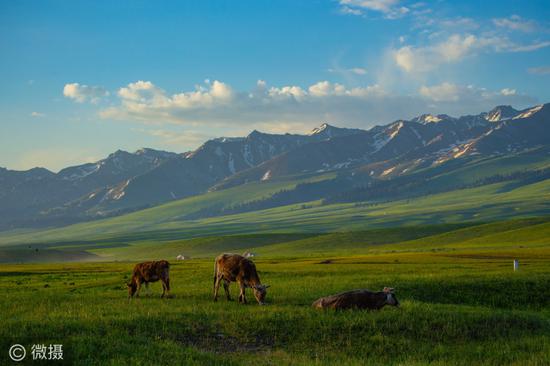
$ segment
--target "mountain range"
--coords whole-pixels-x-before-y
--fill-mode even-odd
[[[239,206],[207,209],[197,215],[208,216],[320,199],[330,202],[402,198],[455,187],[461,184],[483,184],[484,180],[505,179],[507,174],[526,174],[525,180],[545,176],[541,170],[525,172],[533,155],[546,157],[549,153],[550,123],[550,104],[544,104],[518,111],[510,106],[499,106],[488,112],[455,118],[444,114],[437,115],[425,114],[409,120],[401,120],[366,130],[334,127],[325,123],[307,135],[289,134],[270,134],[253,131],[247,137],[219,138],[207,141],[196,150],[183,153],[175,153],[144,148],[132,153],[119,150],[99,161],[66,168],[56,173],[43,168],[35,168],[25,171],[16,171],[0,168],[0,230],[27,227],[59,226],[121,214],[192,196],[255,182],[271,181],[291,176],[335,174],[330,180],[299,185],[291,192],[285,191]],[[526,166],[501,170],[492,175],[484,175],[467,182],[449,181],[444,184],[426,187],[425,182],[436,177],[442,182],[445,172],[455,171],[473,160],[522,155]]]

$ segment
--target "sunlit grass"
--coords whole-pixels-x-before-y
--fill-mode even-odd
[[[174,298],[160,300],[160,284],[152,285],[153,296],[127,302],[125,286],[133,263],[46,264],[40,265],[4,265],[0,272],[0,303],[3,325],[0,329],[0,349],[7,349],[10,344],[64,343],[66,360],[87,364],[293,364],[465,364],[522,364],[543,365],[550,355],[550,269],[547,265],[550,252],[548,247],[531,254],[518,249],[509,250],[504,257],[496,250],[480,254],[476,251],[405,253],[330,257],[329,264],[322,264],[328,257],[281,259],[265,257],[255,259],[263,282],[271,285],[268,295],[269,306],[246,305],[220,300],[217,304],[212,301],[212,259],[173,263],[171,274]],[[367,288],[378,290],[387,285],[394,287],[402,305],[400,309],[386,308],[378,312],[359,311],[319,312],[310,307],[311,302],[320,296],[348,289]],[[509,256],[522,258],[519,272],[513,272]]]

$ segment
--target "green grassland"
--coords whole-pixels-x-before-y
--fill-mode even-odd
[[[498,175],[545,170],[550,166],[550,155],[547,148],[538,148],[523,152],[502,156],[474,157],[454,160],[434,167],[425,168],[412,172],[410,176],[425,183],[417,194],[426,191],[424,195],[388,201],[374,199],[368,202],[324,204],[320,201],[304,202],[249,212],[206,218],[195,218],[201,211],[221,209],[269,198],[278,191],[294,189],[298,184],[324,181],[335,178],[336,172],[322,172],[280,177],[266,182],[254,182],[231,188],[187,198],[120,216],[82,223],[59,228],[9,231],[0,233],[0,247],[31,243],[38,244],[73,241],[119,242],[134,241],[148,238],[175,239],[233,234],[258,233],[310,233],[361,230],[376,228],[447,223],[484,222],[510,218],[532,217],[550,214],[550,179],[535,182],[512,180],[465,189],[456,188]],[[406,196],[406,192],[396,192],[396,197]]]
[[[254,304],[243,305],[223,299],[214,304],[211,297],[212,260],[195,260],[173,263],[171,274],[174,298],[159,299],[160,285],[151,285],[153,294],[127,302],[124,284],[132,267],[131,263],[99,263],[3,265],[0,270],[0,306],[2,310],[2,326],[0,330],[0,349],[7,350],[11,344],[63,343],[67,362],[88,365],[161,365],[165,364],[256,365],[384,365],[546,365],[550,356],[550,248],[542,248],[507,250],[505,254],[493,251],[405,252],[340,257],[282,258],[258,258],[256,262],[264,283],[270,284],[267,307]],[[380,311],[318,311],[309,306],[319,296],[355,288],[368,288],[379,290],[384,286],[394,286],[401,308],[385,308]],[[521,258],[520,272],[512,272],[513,257]],[[7,353],[3,351],[0,363],[8,363]]]
[[[202,210],[262,199],[300,183],[332,179],[334,172],[287,177],[207,193],[117,217],[57,228],[0,232],[0,364],[8,364],[7,350],[11,344],[64,344],[66,362],[87,365],[312,365],[548,365],[550,349],[550,181],[513,180],[404,199],[330,204],[313,201],[230,215],[192,219],[193,215]],[[268,306],[211,300],[213,259],[218,253],[252,251],[263,282],[271,285],[268,292]],[[319,296],[356,288],[379,290],[385,286],[394,287],[402,307],[371,311],[317,311],[309,306]],[[468,184],[485,177],[517,171],[528,165],[530,169],[547,168],[547,153],[540,153],[539,161],[520,155],[505,159],[475,159],[460,166],[455,172],[443,169],[426,184],[452,186],[460,177],[469,176]],[[170,260],[173,298],[159,299],[160,284],[151,285],[154,294],[128,302],[125,285],[135,262],[162,258]],[[512,259],[520,260],[520,271],[512,271]],[[178,254],[192,257],[188,261],[175,261]]]
[[[232,365],[547,365],[550,355],[550,216],[479,224],[449,224],[375,229],[357,232],[227,235],[174,240],[168,235],[161,242],[128,241],[125,245],[87,242],[73,245],[105,262],[69,263],[4,264],[0,268],[0,305],[1,311],[0,349],[7,350],[11,344],[63,343],[66,362],[88,365],[161,365],[165,364]],[[219,252],[252,250],[259,254],[255,259],[262,281],[270,285],[267,306],[212,300],[213,256]],[[152,295],[127,302],[125,285],[135,261],[142,259],[170,258],[182,252],[193,255],[191,260],[172,262],[171,278],[174,298],[160,299],[160,284],[152,284]],[[370,311],[318,311],[309,306],[319,296],[356,288],[380,289],[385,286],[395,287],[401,307]],[[520,271],[513,272],[512,259],[520,259]],[[7,353],[3,351],[0,363],[7,363]]]
[[[324,205],[319,202],[310,202],[306,205],[296,204],[252,212],[193,220],[182,218],[183,213],[206,205],[205,201],[214,201],[247,194],[249,186],[258,190],[258,195],[265,191],[261,183],[247,185],[190,198],[114,218],[83,223],[60,228],[32,231],[5,232],[0,235],[0,249],[20,245],[76,245],[81,242],[108,246],[145,241],[160,241],[209,236],[261,233],[308,233],[352,231],[360,231],[378,228],[435,224],[472,223],[547,215],[550,211],[550,179],[535,183],[518,185],[513,181],[499,183],[402,200],[365,204],[347,203]]]

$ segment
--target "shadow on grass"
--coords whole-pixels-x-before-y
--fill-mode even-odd
[[[412,281],[395,284],[399,289],[400,298],[406,298],[412,300],[416,300],[428,303],[455,304],[507,309],[523,309],[540,310],[550,306],[550,279],[546,277],[527,279],[510,277],[505,280],[499,279],[463,279],[452,281],[440,281],[416,279]]]

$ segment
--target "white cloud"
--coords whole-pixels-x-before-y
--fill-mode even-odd
[[[118,94],[122,99],[134,101],[144,101],[149,98],[163,95],[165,93],[163,91],[152,84],[151,82],[138,81],[134,83],[131,83],[126,87],[119,89]]]
[[[494,25],[498,27],[509,29],[509,30],[525,32],[527,33],[536,31],[538,27],[536,21],[524,19],[517,15],[513,15],[507,18],[496,18],[492,20]]]
[[[308,89],[309,95],[316,97],[323,97],[333,95],[343,95],[347,92],[343,85],[337,83],[333,84],[327,81],[321,81],[317,83],[312,85]]]
[[[345,14],[363,15],[363,11],[370,11],[382,13],[387,19],[396,19],[405,15],[411,10],[408,7],[400,5],[400,0],[340,0],[339,2],[341,6],[340,11]]]
[[[419,89],[419,93],[423,96],[428,98],[434,101],[458,101],[463,93],[464,91],[458,86],[451,83],[445,82],[441,84],[429,87],[427,86],[423,86]]]
[[[422,86],[419,90],[419,94],[427,100],[440,103],[440,105],[452,108],[451,105],[463,105],[465,109],[474,106],[478,106],[487,105],[485,109],[502,104],[512,104],[524,106],[537,103],[537,100],[517,92],[516,89],[506,88],[496,91],[492,91],[471,85],[465,86],[447,82],[430,86]]]
[[[539,75],[549,75],[550,73],[550,66],[542,66],[540,67],[533,67],[528,69],[528,71],[530,74]]]
[[[343,14],[353,15],[357,15],[358,16],[363,15],[363,12],[359,9],[353,9],[347,6],[343,6],[340,8],[340,12]]]
[[[542,41],[544,42],[531,43],[533,44],[525,45],[510,45],[508,49],[511,52],[527,52],[536,51],[536,50],[550,46],[550,41]]]
[[[242,136],[254,128],[269,132],[305,132],[323,122],[344,126],[367,128],[375,124],[387,123],[397,119],[410,118],[423,113],[439,112],[460,115],[466,113],[477,113],[488,110],[499,104],[511,104],[522,107],[537,103],[534,99],[507,88],[499,91],[491,91],[471,86],[461,86],[449,82],[420,88],[417,94],[409,95],[392,94],[377,84],[353,87],[324,80],[306,86],[292,85],[272,86],[260,79],[250,91],[237,91],[221,81],[216,81],[198,86],[192,91],[185,91],[170,95],[163,89],[148,81],[132,83],[120,89],[117,95],[119,102],[110,107],[99,111],[101,118],[116,120],[135,121],[158,127],[148,129],[148,134],[158,138],[168,145],[178,144],[191,148],[205,137],[218,136]],[[193,132],[173,131],[178,126],[192,127]]]
[[[452,63],[460,60],[480,47],[480,41],[473,35],[463,35],[455,34],[438,43],[425,47],[420,47],[404,46],[394,51],[394,59],[397,65],[406,72],[424,72],[429,71],[443,63]]]
[[[405,46],[395,50],[393,56],[395,61],[398,66],[407,72],[412,72],[413,70],[422,71],[417,69],[425,63],[418,61],[422,58],[425,56],[420,56],[420,53],[410,46]]]
[[[516,95],[516,89],[506,88],[502,89],[501,89],[500,93],[503,95],[508,96]]]
[[[101,98],[108,96],[110,94],[102,87],[98,86],[94,86],[82,85],[78,83],[69,83],[64,86],[63,93],[64,96],[77,102],[82,103],[88,101],[95,104],[101,100]]]
[[[244,123],[262,123],[278,120],[300,120],[307,117],[310,111],[314,116],[326,109],[335,110],[337,106],[329,106],[333,101],[328,99],[339,97],[346,102],[383,95],[384,91],[377,84],[363,87],[347,88],[340,84],[327,81],[320,81],[305,88],[294,85],[268,87],[266,81],[258,80],[255,90],[248,92],[236,92],[228,85],[217,80],[204,86],[197,86],[195,91],[177,93],[172,95],[148,81],[139,81],[120,88],[118,95],[121,104],[100,111],[100,117],[111,119],[135,119],[147,122],[156,123],[167,121],[175,123],[192,124],[208,123],[213,124],[222,124],[231,119]]]
[[[519,45],[512,42],[505,37],[491,36],[478,36],[470,34],[452,34],[446,38],[428,46],[418,47],[414,47],[409,45],[401,47],[393,51],[393,57],[396,64],[403,70],[409,73],[414,72],[420,73],[430,71],[443,64],[449,64],[458,62],[467,57],[475,54],[478,52],[527,52],[550,46],[550,42],[541,42],[528,45]]]
[[[34,111],[30,113],[30,116],[33,117],[38,118],[43,117],[46,115],[43,113]]]
[[[450,18],[444,19],[439,20],[438,25],[439,27],[450,30],[468,31],[474,30],[479,28],[480,26],[478,22],[471,18],[465,17],[458,17],[454,18]]]
[[[319,107],[320,102],[315,101],[331,96],[347,93],[351,96],[357,90],[344,90],[343,86],[326,82],[317,83],[305,89],[299,86],[291,85],[279,87],[268,87],[265,81],[259,80],[256,89],[250,92],[235,92],[229,85],[215,80],[209,88],[199,87],[196,91],[179,93],[171,96],[161,89],[149,82],[132,83],[119,91],[120,104],[100,111],[100,117],[110,119],[137,120],[149,123],[161,124],[165,122],[198,126],[203,125],[209,125],[223,128],[230,124],[237,126],[249,125],[257,123],[265,124],[285,122],[294,123],[309,118],[310,112],[313,120],[321,117],[312,117],[322,115],[323,106]],[[148,93],[143,93],[144,88]]]
[[[400,0],[340,0],[340,4],[352,6],[366,9],[371,10],[387,13],[391,12],[392,8],[398,4]]]
[[[298,100],[302,99],[306,96],[306,92],[301,87],[297,86],[285,86],[280,88],[274,87],[270,88],[268,93],[269,97],[274,98],[292,98]]]
[[[117,94],[121,102],[120,106],[116,107],[111,107],[101,111],[100,114],[103,118],[121,119],[132,118],[140,119],[151,122],[155,122],[158,120],[179,120],[174,116],[174,112],[181,114],[188,112],[202,114],[206,109],[213,108],[220,108],[231,103],[235,95],[232,89],[226,84],[216,80],[212,82],[206,80],[205,85],[197,85],[194,91],[183,92],[171,95],[169,95],[162,89],[158,87],[149,81],[138,81],[134,83],[130,83],[126,87],[120,88]]]
[[[328,72],[342,74],[340,75],[347,76],[354,75],[359,76],[363,76],[367,74],[367,69],[361,67],[345,68],[335,67],[337,68],[331,68],[327,69]]]
[[[216,80],[211,83],[207,79],[206,84],[208,88],[201,86],[197,86],[195,91],[181,93],[167,96],[165,91],[155,86],[149,81],[140,81],[128,84],[129,85],[118,90],[118,94],[124,102],[137,108],[146,105],[161,107],[178,107],[183,109],[200,108],[210,106],[215,103],[226,102],[232,99],[233,94],[231,89],[228,85]]]
[[[354,68],[352,68],[347,70],[353,73],[353,74],[360,75],[365,75],[367,74],[367,70],[363,68],[358,67]]]

